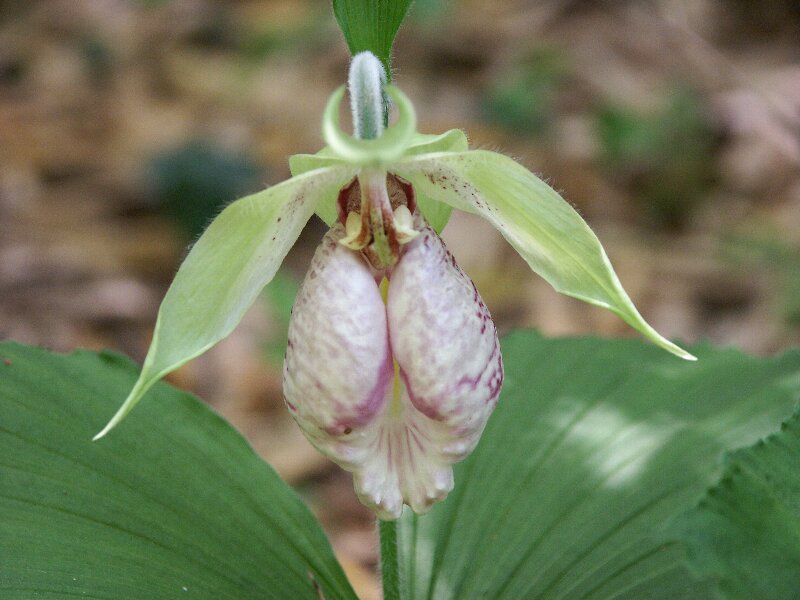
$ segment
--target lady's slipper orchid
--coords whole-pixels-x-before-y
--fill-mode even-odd
[[[469,150],[465,134],[455,129],[440,135],[418,134],[412,104],[397,88],[383,84],[382,67],[370,53],[354,57],[350,83],[356,133],[364,140],[342,133],[337,118],[344,87],[333,93],[324,114],[322,131],[328,146],[316,154],[291,157],[292,179],[230,204],[211,224],[185,259],[161,306],[153,338],[141,375],[121,408],[95,439],[116,426],[157,380],[202,353],[229,334],[273,275],[314,211],[331,227],[316,253],[293,310],[284,370],[284,392],[290,411],[314,445],[353,474],[358,495],[383,518],[397,518],[406,503],[419,513],[446,495],[453,485],[451,466],[473,449],[495,404],[502,381],[502,364],[494,325],[471,280],[459,268],[438,237],[453,207],[484,217],[492,223],[530,265],[558,291],[611,310],[660,347],[688,360],[694,357],[666,339],[645,322],[622,287],[599,241],[574,209],[540,179],[506,156],[483,150]],[[384,130],[382,125],[383,89],[399,110],[396,122]]]

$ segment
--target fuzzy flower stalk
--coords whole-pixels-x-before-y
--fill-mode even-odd
[[[494,323],[473,282],[460,268],[438,235],[454,208],[481,216],[493,224],[534,270],[560,292],[611,310],[657,345],[689,361],[695,357],[664,338],[645,322],[623,289],[599,241],[574,209],[544,182],[505,155],[469,148],[465,134],[456,129],[437,136],[417,133],[415,112],[407,96],[389,84],[379,60],[370,53],[361,53],[351,63],[349,86],[355,137],[341,131],[338,115],[345,88],[334,91],[323,116],[323,137],[328,145],[316,154],[291,156],[292,179],[230,204],[209,226],[184,261],[160,308],[152,343],[141,373],[124,404],[95,439],[102,437],[121,421],[156,381],[227,337],[274,274],[307,221],[315,212],[331,227],[316,252],[293,308],[284,368],[284,395],[288,409],[313,445],[352,474],[360,500],[383,519],[398,519],[405,504],[420,514],[447,495],[454,485],[452,466],[473,451],[497,401],[503,383],[503,365]],[[396,121],[386,127],[387,97],[397,107]]]

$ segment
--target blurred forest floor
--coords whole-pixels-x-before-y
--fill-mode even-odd
[[[800,4],[792,0],[550,0],[462,1],[417,0],[395,46],[395,81],[415,102],[422,131],[434,133],[454,127],[465,129],[474,145],[507,152],[549,180],[588,220],[603,241],[624,285],[646,318],[663,334],[690,342],[705,339],[757,353],[773,353],[800,342]],[[188,245],[224,203],[288,177],[287,155],[321,148],[319,121],[326,97],[345,80],[348,55],[327,3],[313,0],[194,0],[0,0],[0,336],[65,351],[78,347],[110,348],[143,360],[160,301]],[[307,500],[330,533],[337,552],[364,599],[378,596],[373,518],[355,499],[349,476],[311,449],[283,407],[280,378],[289,309],[324,225],[313,220],[276,278],[230,338],[168,379],[200,395],[244,433],[256,448]],[[558,295],[536,277],[491,227],[472,217],[455,216],[444,233],[447,244],[476,283],[502,331],[533,326],[550,335],[589,333],[611,336],[634,335],[614,315]],[[97,415],[98,429],[109,415]]]

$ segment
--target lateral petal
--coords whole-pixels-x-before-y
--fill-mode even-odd
[[[481,215],[494,225],[537,273],[547,280],[557,291],[611,310],[655,344],[684,359],[695,360],[692,355],[663,337],[644,320],[623,288],[599,240],[575,210],[547,184],[510,158],[493,152],[477,150],[468,152],[427,154],[403,161],[393,167],[395,172],[411,182],[421,192],[461,210]]]
[[[341,186],[354,176],[354,170],[347,168],[327,168],[310,172],[234,202],[220,213],[194,245],[181,266],[160,307],[152,342],[139,377],[127,399],[106,426],[94,439],[102,437],[124,418],[153,384],[167,374],[204,352],[232,331],[262,289],[272,278],[321,198],[336,194]]]

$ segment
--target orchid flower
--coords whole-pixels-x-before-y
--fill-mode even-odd
[[[498,398],[503,378],[502,360],[494,324],[472,281],[459,267],[438,236],[453,208],[486,218],[533,268],[559,292],[611,310],[657,345],[687,360],[695,358],[648,326],[624,291],[599,241],[577,212],[543,181],[505,155],[483,150],[469,150],[466,135],[458,129],[438,135],[417,134],[415,112],[409,99],[397,88],[387,84],[381,63],[370,53],[361,53],[351,62],[350,89],[355,138],[341,131],[338,114],[345,87],[335,90],[324,111],[322,131],[327,146],[316,154],[290,157],[291,179],[237,201],[225,208],[196,242],[180,268],[160,307],[151,345],[139,377],[123,405],[95,439],[105,435],[124,418],[155,382],[227,337],[273,275],[315,211],[330,227],[317,251],[293,309],[284,369],[284,394],[288,408],[310,441],[321,451],[352,473],[359,498],[385,520],[399,517],[404,504],[421,513],[453,488],[452,466],[473,450]],[[397,119],[385,128],[386,95],[397,108]]]

